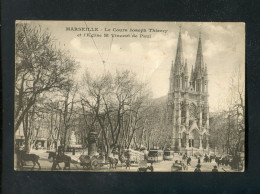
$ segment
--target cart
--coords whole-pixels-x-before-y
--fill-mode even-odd
[[[171,167],[171,172],[177,172],[182,171],[182,167],[181,163],[173,163]]]
[[[153,172],[154,171],[154,167],[153,169],[152,162],[150,166],[147,165],[147,161],[145,160],[143,160],[139,162],[139,165],[138,172]]]
[[[81,155],[79,158],[80,164],[83,168],[84,169],[92,169],[90,170],[100,169],[103,165],[107,164],[105,162],[105,157],[101,155],[96,155],[92,156],[86,155]]]

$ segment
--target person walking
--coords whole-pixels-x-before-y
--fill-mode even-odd
[[[218,172],[218,171],[216,164],[212,170],[212,172]]]
[[[129,157],[127,157],[126,162],[126,169],[129,168],[129,170],[131,166],[131,162]]]
[[[187,162],[187,166],[190,166],[191,164],[191,159],[192,158],[188,157]]]
[[[196,172],[201,172],[201,168],[200,170],[201,166],[199,163],[196,167],[197,168],[193,171]]]

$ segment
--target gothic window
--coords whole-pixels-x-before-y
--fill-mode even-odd
[[[170,103],[167,108],[168,116],[169,121],[172,121],[173,113],[173,107]]]
[[[191,103],[189,109],[190,116],[190,120],[198,119],[197,118],[197,109],[195,104],[193,103]]]
[[[186,120],[185,121],[186,117],[186,112],[185,107],[185,103],[181,103],[181,124],[184,124]]]
[[[197,91],[200,92],[201,90],[200,91],[201,85],[199,80],[197,83]]]
[[[202,87],[202,92],[206,91],[205,90],[204,82],[204,78],[202,78],[202,85],[201,83]]]
[[[204,88],[206,89],[204,89],[206,93],[207,91],[207,81],[205,79],[204,86],[205,84]]]
[[[207,118],[207,107],[204,107],[202,111],[202,121],[203,121],[202,125],[204,126]]]
[[[182,133],[181,143],[181,147],[185,147],[186,143],[186,134],[184,133]]]
[[[182,74],[182,89],[186,88],[185,87],[185,85],[184,74]]]

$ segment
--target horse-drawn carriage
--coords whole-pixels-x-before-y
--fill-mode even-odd
[[[54,151],[48,151],[49,154],[48,157],[49,162],[53,163],[51,169],[52,170],[56,170],[57,165],[58,166],[60,170],[61,168],[59,164],[62,163],[64,163],[64,168],[63,168],[64,170],[68,168],[69,169],[70,169],[71,157],[64,154],[65,150],[64,146],[59,146],[58,148],[58,152]]]

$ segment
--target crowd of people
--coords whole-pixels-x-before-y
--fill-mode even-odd
[[[239,164],[239,158],[234,156],[223,156],[209,155],[205,154],[204,156],[200,154],[193,154],[193,155],[197,161],[197,164],[195,169],[194,172],[201,172],[201,161],[203,158],[203,162],[206,163],[212,163],[213,161],[217,164],[213,166],[212,172],[218,172],[218,167],[221,166],[230,166],[232,170],[233,169],[238,168]],[[179,154],[182,155],[182,161],[180,161],[181,167],[182,165],[182,170],[185,170],[189,168],[187,167],[192,165],[191,164],[192,159],[190,155],[189,157],[187,153],[183,154]],[[178,161],[175,161],[175,163],[178,163]],[[185,163],[187,164],[184,164]]]

